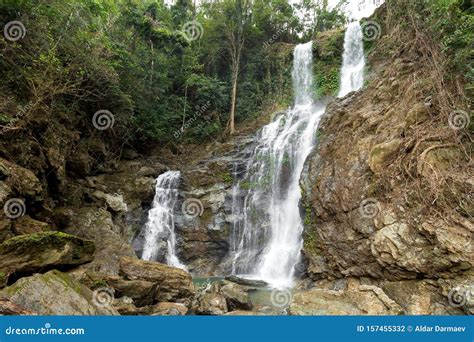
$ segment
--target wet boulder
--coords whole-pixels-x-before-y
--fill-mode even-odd
[[[203,292],[197,299],[196,304],[194,308],[195,313],[199,315],[222,315],[228,312],[228,306],[227,308],[226,298],[222,294],[213,292]]]
[[[249,289],[235,283],[225,281],[221,286],[219,292],[224,296],[226,300],[227,306],[230,310],[239,310],[237,309],[246,310],[251,310],[252,306],[247,290]]]
[[[127,280],[140,280],[150,282],[157,285],[157,292],[154,300],[162,302],[171,302],[189,300],[194,296],[194,287],[191,276],[189,273],[181,269],[169,266],[156,262],[148,261],[127,257],[123,257],[120,261],[120,273],[123,278]]]

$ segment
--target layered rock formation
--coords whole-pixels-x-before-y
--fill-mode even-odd
[[[470,311],[469,297],[474,284],[473,224],[472,179],[473,172],[468,150],[469,144],[462,132],[451,127],[441,100],[435,98],[434,84],[429,82],[412,82],[413,78],[429,80],[431,76],[425,61],[425,51],[418,45],[399,47],[388,54],[386,46],[394,43],[395,36],[390,35],[390,23],[385,22],[387,32],[378,41],[368,58],[371,68],[367,88],[330,103],[317,133],[317,146],[307,161],[301,183],[305,216],[304,252],[308,275],[314,280],[353,277],[363,277],[368,284],[379,286],[401,306],[406,314],[419,313],[428,314]],[[453,290],[468,282],[471,290],[464,292],[464,305],[452,305]],[[385,20],[382,8],[374,18],[381,23]],[[413,302],[409,303],[402,296],[407,290]],[[321,303],[312,304],[318,311]]]

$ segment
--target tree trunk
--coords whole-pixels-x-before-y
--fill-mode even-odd
[[[239,65],[237,61],[237,65],[234,66],[233,71],[232,79],[232,83],[231,106],[230,114],[229,123],[230,134],[233,135],[235,132],[235,110],[236,106],[237,90],[237,83],[238,79]]]

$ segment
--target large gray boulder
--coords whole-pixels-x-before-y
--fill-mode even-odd
[[[44,274],[36,274],[30,277],[21,278],[14,284],[0,291],[0,296],[7,298],[13,303],[19,306],[33,311],[41,315],[116,315],[119,313],[106,302],[95,299],[97,295],[88,288],[76,281],[66,274],[56,270],[52,270]]]

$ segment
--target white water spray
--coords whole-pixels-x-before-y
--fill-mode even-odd
[[[155,193],[152,208],[148,213],[148,219],[144,227],[145,233],[145,240],[143,250],[142,259],[152,261],[156,261],[161,249],[160,241],[166,240],[166,259],[168,265],[184,269],[186,269],[184,265],[180,262],[176,254],[176,235],[174,229],[174,221],[173,214],[174,208],[178,195],[178,187],[180,179],[180,171],[169,171],[160,175],[156,180]]]
[[[357,21],[350,24],[347,28],[345,35],[344,47],[343,64],[341,68],[341,76],[340,89],[338,97],[343,97],[353,91],[359,90],[363,86],[365,62],[363,44],[363,35],[360,23]]]
[[[313,103],[312,94],[313,81],[312,60],[312,42],[295,46],[293,78],[295,97],[294,106],[262,129],[257,139],[258,143],[247,166],[247,174],[243,182],[248,188],[248,193],[245,199],[243,214],[243,222],[234,225],[234,247],[233,273],[263,280],[275,287],[288,287],[292,285],[295,265],[299,262],[303,241],[302,236],[303,226],[298,205],[301,197],[299,179],[306,159],[313,147],[317,124],[325,109]]]

